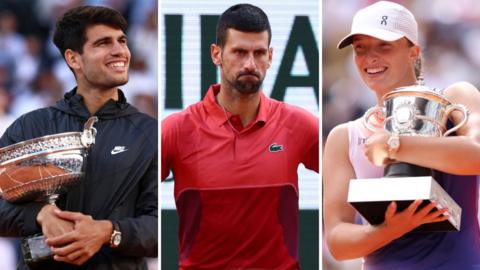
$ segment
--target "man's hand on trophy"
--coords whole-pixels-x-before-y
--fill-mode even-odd
[[[372,135],[365,140],[364,148],[365,154],[369,160],[371,162],[377,166],[384,166],[391,163],[396,160],[391,159],[392,151],[389,147],[389,139],[391,138],[392,134],[386,131],[378,131]]]
[[[94,220],[91,216],[76,212],[55,210],[56,215],[60,218],[74,223],[74,230],[65,234],[52,238],[47,239],[46,243],[51,247],[54,254],[54,260],[68,263],[76,265],[81,265],[94,255],[103,245],[109,243],[113,228],[111,222],[106,220]]]
[[[397,205],[394,201],[390,203],[385,213],[385,221],[380,226],[384,229],[386,234],[390,235],[391,239],[396,239],[400,237],[423,224],[435,222],[440,222],[448,219],[448,215],[444,215],[449,209],[445,207],[439,209],[435,208],[437,206],[435,202],[432,202],[419,209],[419,206],[422,204],[423,200],[415,200],[404,210],[400,212],[397,212]]]
[[[60,218],[55,214],[55,210],[59,210],[55,205],[47,204],[40,211],[37,216],[37,222],[42,228],[43,235],[48,239],[59,236],[74,230],[74,222]]]

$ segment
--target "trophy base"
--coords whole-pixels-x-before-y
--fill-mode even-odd
[[[437,202],[437,208],[447,207],[448,211],[446,213],[450,219],[440,222],[424,224],[416,228],[411,232],[424,232],[459,231],[461,223],[461,208],[437,182],[430,176],[424,176],[422,177],[409,177],[365,179],[354,179],[350,180],[348,195],[348,201],[371,225],[378,225],[384,222],[385,212],[389,204],[394,200],[397,204],[397,211],[401,211],[408,207],[413,201],[420,199],[423,201],[418,210],[433,201]]]
[[[409,177],[428,176],[432,176],[432,170],[429,168],[422,167],[417,165],[401,162],[397,162],[389,164],[384,168],[384,177],[386,178],[397,177]]]
[[[24,259],[26,264],[30,266],[34,266],[39,264],[52,258],[53,258],[53,254],[49,246],[45,242],[45,238],[42,234],[37,234],[32,236],[21,239],[21,247]]]

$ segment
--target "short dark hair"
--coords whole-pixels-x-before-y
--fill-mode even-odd
[[[113,28],[122,30],[125,34],[128,25],[124,17],[117,11],[110,8],[99,6],[79,6],[69,10],[57,21],[53,38],[54,43],[60,51],[63,57],[67,48],[78,52],[82,55],[83,51],[83,47],[86,41],[86,29],[90,26],[99,24],[103,24]]]
[[[227,37],[227,30],[230,28],[244,32],[252,32],[259,33],[264,31],[268,31],[269,38],[268,39],[268,45],[270,45],[271,39],[271,29],[267,15],[259,8],[250,4],[237,4],[227,9],[220,17],[217,24],[216,33],[216,44],[221,47],[225,45]]]

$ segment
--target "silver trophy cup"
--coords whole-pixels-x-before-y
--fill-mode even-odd
[[[447,207],[449,219],[443,222],[424,224],[415,229],[416,232],[427,231],[439,231],[460,230],[461,208],[435,180],[432,176],[432,170],[411,164],[396,162],[386,166],[384,170],[384,177],[379,179],[351,179],[349,189],[348,200],[366,220],[375,225],[383,222],[386,209],[391,201],[396,201],[398,211],[403,210],[415,200],[423,199],[422,207],[434,200],[437,204],[437,208]],[[367,111],[363,118],[363,123],[369,130],[376,131],[375,127],[369,123],[371,118],[375,113],[384,119],[384,130],[403,136],[415,136],[436,137],[447,136],[464,125],[468,118],[468,110],[462,104],[453,104],[442,95],[424,85],[414,85],[412,86],[398,88],[382,97],[381,107],[375,107]],[[447,122],[450,115],[453,111],[459,111],[463,113],[463,120],[453,128],[447,130]]]
[[[45,136],[17,143],[0,149],[0,194],[3,200],[16,204],[32,201],[41,201],[54,204],[60,194],[67,192],[68,187],[81,181],[84,171],[86,157],[88,149],[95,143],[96,130],[92,125],[98,121],[97,117],[90,117],[85,124],[83,132],[68,132]],[[46,245],[44,236],[40,234],[22,239],[22,250],[26,264],[32,265],[52,257],[51,249]]]

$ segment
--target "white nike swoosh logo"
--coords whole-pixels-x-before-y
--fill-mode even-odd
[[[129,150],[127,149],[113,149],[112,151],[111,149],[111,154],[114,155],[127,151]]]

